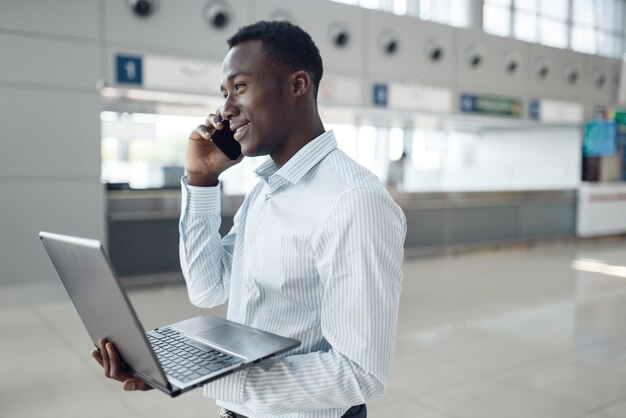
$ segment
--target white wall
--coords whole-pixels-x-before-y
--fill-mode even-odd
[[[104,191],[100,181],[100,139],[99,116],[102,102],[94,85],[101,74],[100,33],[100,3],[96,0],[58,0],[53,2],[28,0],[1,0],[0,5],[0,48],[2,59],[0,73],[0,286],[14,288],[16,297],[21,293],[40,293],[47,297],[60,290],[58,278],[39,241],[38,231],[45,230],[105,239]]]

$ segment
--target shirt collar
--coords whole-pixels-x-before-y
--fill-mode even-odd
[[[273,179],[279,177],[294,184],[301,180],[304,176],[309,171],[325,157],[331,152],[337,148],[336,140],[333,131],[331,130],[325,132],[308,143],[301,149],[278,170],[273,160],[269,159],[260,165],[255,171],[257,175],[272,186],[275,183],[284,183]]]

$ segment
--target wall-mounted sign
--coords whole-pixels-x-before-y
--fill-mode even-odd
[[[144,87],[159,90],[164,90],[183,91],[205,94],[220,95],[219,87],[222,79],[221,63],[202,60],[182,59],[173,57],[148,55],[144,57]]]
[[[209,61],[154,55],[137,56],[129,54],[119,54],[115,56],[116,76],[117,83],[135,86],[150,90],[179,92],[189,92],[203,94],[219,95],[219,87],[222,77],[221,64]]]
[[[477,113],[485,115],[520,117],[522,112],[522,100],[515,98],[508,98],[489,96],[482,96],[463,93],[460,98],[460,108],[463,113]]]
[[[377,83],[373,85],[373,90],[372,103],[376,106],[388,106],[388,88],[387,84]]]
[[[389,86],[389,108],[396,109],[450,113],[452,109],[453,96],[451,90],[446,88],[435,87],[412,83],[391,83]]]
[[[117,83],[126,84],[130,84],[138,86],[142,85],[143,79],[142,56],[117,55],[115,59],[116,65],[116,77]]]
[[[320,103],[331,105],[345,105],[362,106],[362,86],[360,80],[356,78],[337,76],[325,73],[320,83],[318,96]]]
[[[529,113],[528,113],[530,118],[534,120],[540,120],[541,118],[541,101],[537,99],[533,99],[529,101],[529,110],[528,108]]]
[[[542,99],[533,99],[529,101],[529,117],[534,120],[545,122],[560,123],[581,123],[584,119],[584,108],[581,104],[573,102]]]

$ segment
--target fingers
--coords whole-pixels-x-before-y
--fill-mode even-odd
[[[109,342],[105,339],[99,339],[98,344],[101,351],[93,350],[90,355],[97,361],[99,365],[103,367],[105,376],[119,381],[123,382],[123,390],[128,391],[138,390],[143,391],[152,390],[151,386],[142,380],[131,376],[124,368],[124,363],[115,347],[113,343]]]
[[[210,130],[204,125],[200,125],[192,131],[189,137],[190,140],[197,141],[202,141],[209,140],[214,130]]]
[[[113,343],[109,342],[105,339],[100,339],[98,343],[100,347],[100,352],[95,351],[91,354],[104,369],[104,374],[107,378],[111,378],[120,381],[124,381],[129,376],[124,367],[124,363],[115,347]]]
[[[103,367],[103,363],[102,354],[97,350],[93,350],[91,353],[91,355],[98,363],[101,367]]]
[[[223,128],[223,124],[221,122],[223,118],[222,118],[219,110],[218,109],[217,114],[209,114],[205,122],[205,126],[209,127],[213,127],[216,129],[220,130]]]
[[[218,110],[216,114],[210,114],[203,125],[199,125],[196,129],[193,130],[189,137],[190,140],[201,141],[205,140],[209,140],[211,136],[216,130],[220,130],[224,128],[224,124],[220,121],[222,120],[220,111]]]
[[[104,370],[104,374],[107,378],[111,378],[110,369],[110,362],[109,357],[106,346],[107,344],[107,340],[105,339],[100,339],[98,342],[100,349],[101,361],[102,359],[101,366],[102,366]]]
[[[124,363],[113,344],[109,342],[106,345],[108,356],[110,363],[110,377],[116,380],[124,381],[128,376],[124,368]]]

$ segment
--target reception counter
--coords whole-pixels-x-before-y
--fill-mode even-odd
[[[480,245],[497,245],[516,242],[575,237],[576,223],[576,190],[544,191],[445,193],[392,193],[406,215],[408,228],[405,244],[407,257],[422,255]],[[179,271],[178,250],[178,222],[181,201],[179,190],[124,190],[108,192],[107,200],[109,253],[119,276],[132,276],[151,275]],[[227,196],[222,197],[222,224],[220,232],[224,234],[230,229],[235,212],[243,200],[243,196]]]
[[[579,189],[578,196],[578,211],[576,232],[579,237],[588,237],[626,233],[626,183],[622,182],[616,182],[614,183],[583,183]]]

